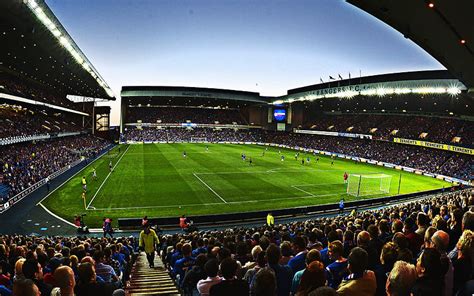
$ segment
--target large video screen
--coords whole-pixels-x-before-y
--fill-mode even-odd
[[[275,121],[277,121],[281,122],[286,120],[286,110],[284,109],[274,109],[273,114]]]

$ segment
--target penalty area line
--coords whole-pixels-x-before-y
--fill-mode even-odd
[[[88,210],[90,206],[96,197],[107,180],[120,162],[124,155],[126,154],[130,147],[130,144],[118,160],[112,169],[108,174],[101,184],[92,198],[86,207],[86,210]]]
[[[205,186],[213,193],[222,201],[225,203],[226,203],[228,202],[224,199],[214,190],[195,173],[192,174]]]
[[[297,187],[296,185],[292,185],[291,187],[295,188],[295,189],[307,194],[314,197],[316,196],[310,192],[307,191]]]

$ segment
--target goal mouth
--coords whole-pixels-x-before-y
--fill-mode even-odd
[[[390,192],[390,187],[391,183],[392,175],[389,175],[381,173],[376,173],[372,174],[350,174],[348,179],[346,192],[349,195],[357,197],[364,196],[387,194]]]

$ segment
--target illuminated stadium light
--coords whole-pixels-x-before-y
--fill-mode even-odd
[[[407,94],[412,92],[412,90],[408,88],[396,88],[394,91],[395,94]]]
[[[82,65],[85,70],[96,80],[100,81],[99,85],[103,88],[110,97],[113,97],[113,93],[110,89],[107,84],[98,78],[99,76],[91,67],[88,63],[86,67],[82,64],[84,64],[87,59],[82,53],[75,45],[73,41],[67,38],[67,33],[63,34],[55,23],[54,14],[52,19],[50,18],[35,0],[25,0],[24,2],[26,5],[37,18],[51,33],[67,51],[68,51],[78,64]]]
[[[411,87],[400,85],[400,87],[388,87],[382,84],[376,84],[371,87],[365,87],[361,90],[355,90],[358,86],[348,87],[329,88],[325,90],[318,90],[311,93],[306,93],[299,96],[289,96],[285,99],[281,99],[274,102],[273,104],[289,103],[303,101],[313,101],[317,99],[332,98],[344,98],[348,99],[358,95],[365,96],[374,96],[383,97],[389,95],[419,94],[423,95],[428,94],[448,94],[452,96],[460,95],[464,87],[460,82],[451,82],[449,85],[435,84],[433,86],[423,85]]]
[[[413,89],[413,93],[422,94],[440,94],[447,93],[447,91],[445,88],[441,87],[420,87],[422,88],[417,88]]]
[[[31,8],[34,9],[37,7],[38,7],[38,6],[35,0],[29,0],[28,3]]]
[[[455,86],[451,86],[447,89],[447,93],[453,96],[457,95],[461,93],[461,89],[460,91],[459,87]]]
[[[109,87],[105,88],[105,90],[108,96],[109,95],[111,97],[115,96],[114,95],[113,91],[109,88],[107,88]]]
[[[465,44],[466,42],[466,40],[465,39],[461,39],[460,42],[461,44]]]
[[[433,5],[435,4],[430,2],[428,5],[429,8],[434,8],[435,5]]]
[[[362,91],[361,90],[360,94],[366,96],[372,96],[377,95],[377,90],[375,89],[370,89]]]

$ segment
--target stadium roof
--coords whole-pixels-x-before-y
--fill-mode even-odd
[[[447,68],[454,76],[466,85],[470,93],[474,92],[474,23],[472,19],[474,8],[474,1],[470,0],[443,1],[435,0],[430,1],[396,0],[346,0],[346,1],[376,17],[389,25],[420,46]]]
[[[458,81],[455,77],[446,70],[434,70],[432,71],[423,71],[407,72],[393,73],[359,77],[353,77],[352,79],[336,80],[323,83],[306,86],[288,90],[287,93],[288,95],[300,93],[315,90],[325,89],[337,87],[341,87],[366,84],[373,84],[393,82],[406,81]],[[458,82],[459,86],[463,86],[462,83]]]
[[[268,103],[267,99],[260,97],[259,93],[253,92],[235,90],[208,88],[174,86],[122,86],[121,98],[148,97],[157,97],[194,98],[217,99],[244,101],[258,103]]]
[[[0,0],[0,72],[8,73],[27,80],[32,80],[52,89],[53,91],[63,95],[67,94],[81,96],[115,100],[113,92],[61,24],[43,0]]]

